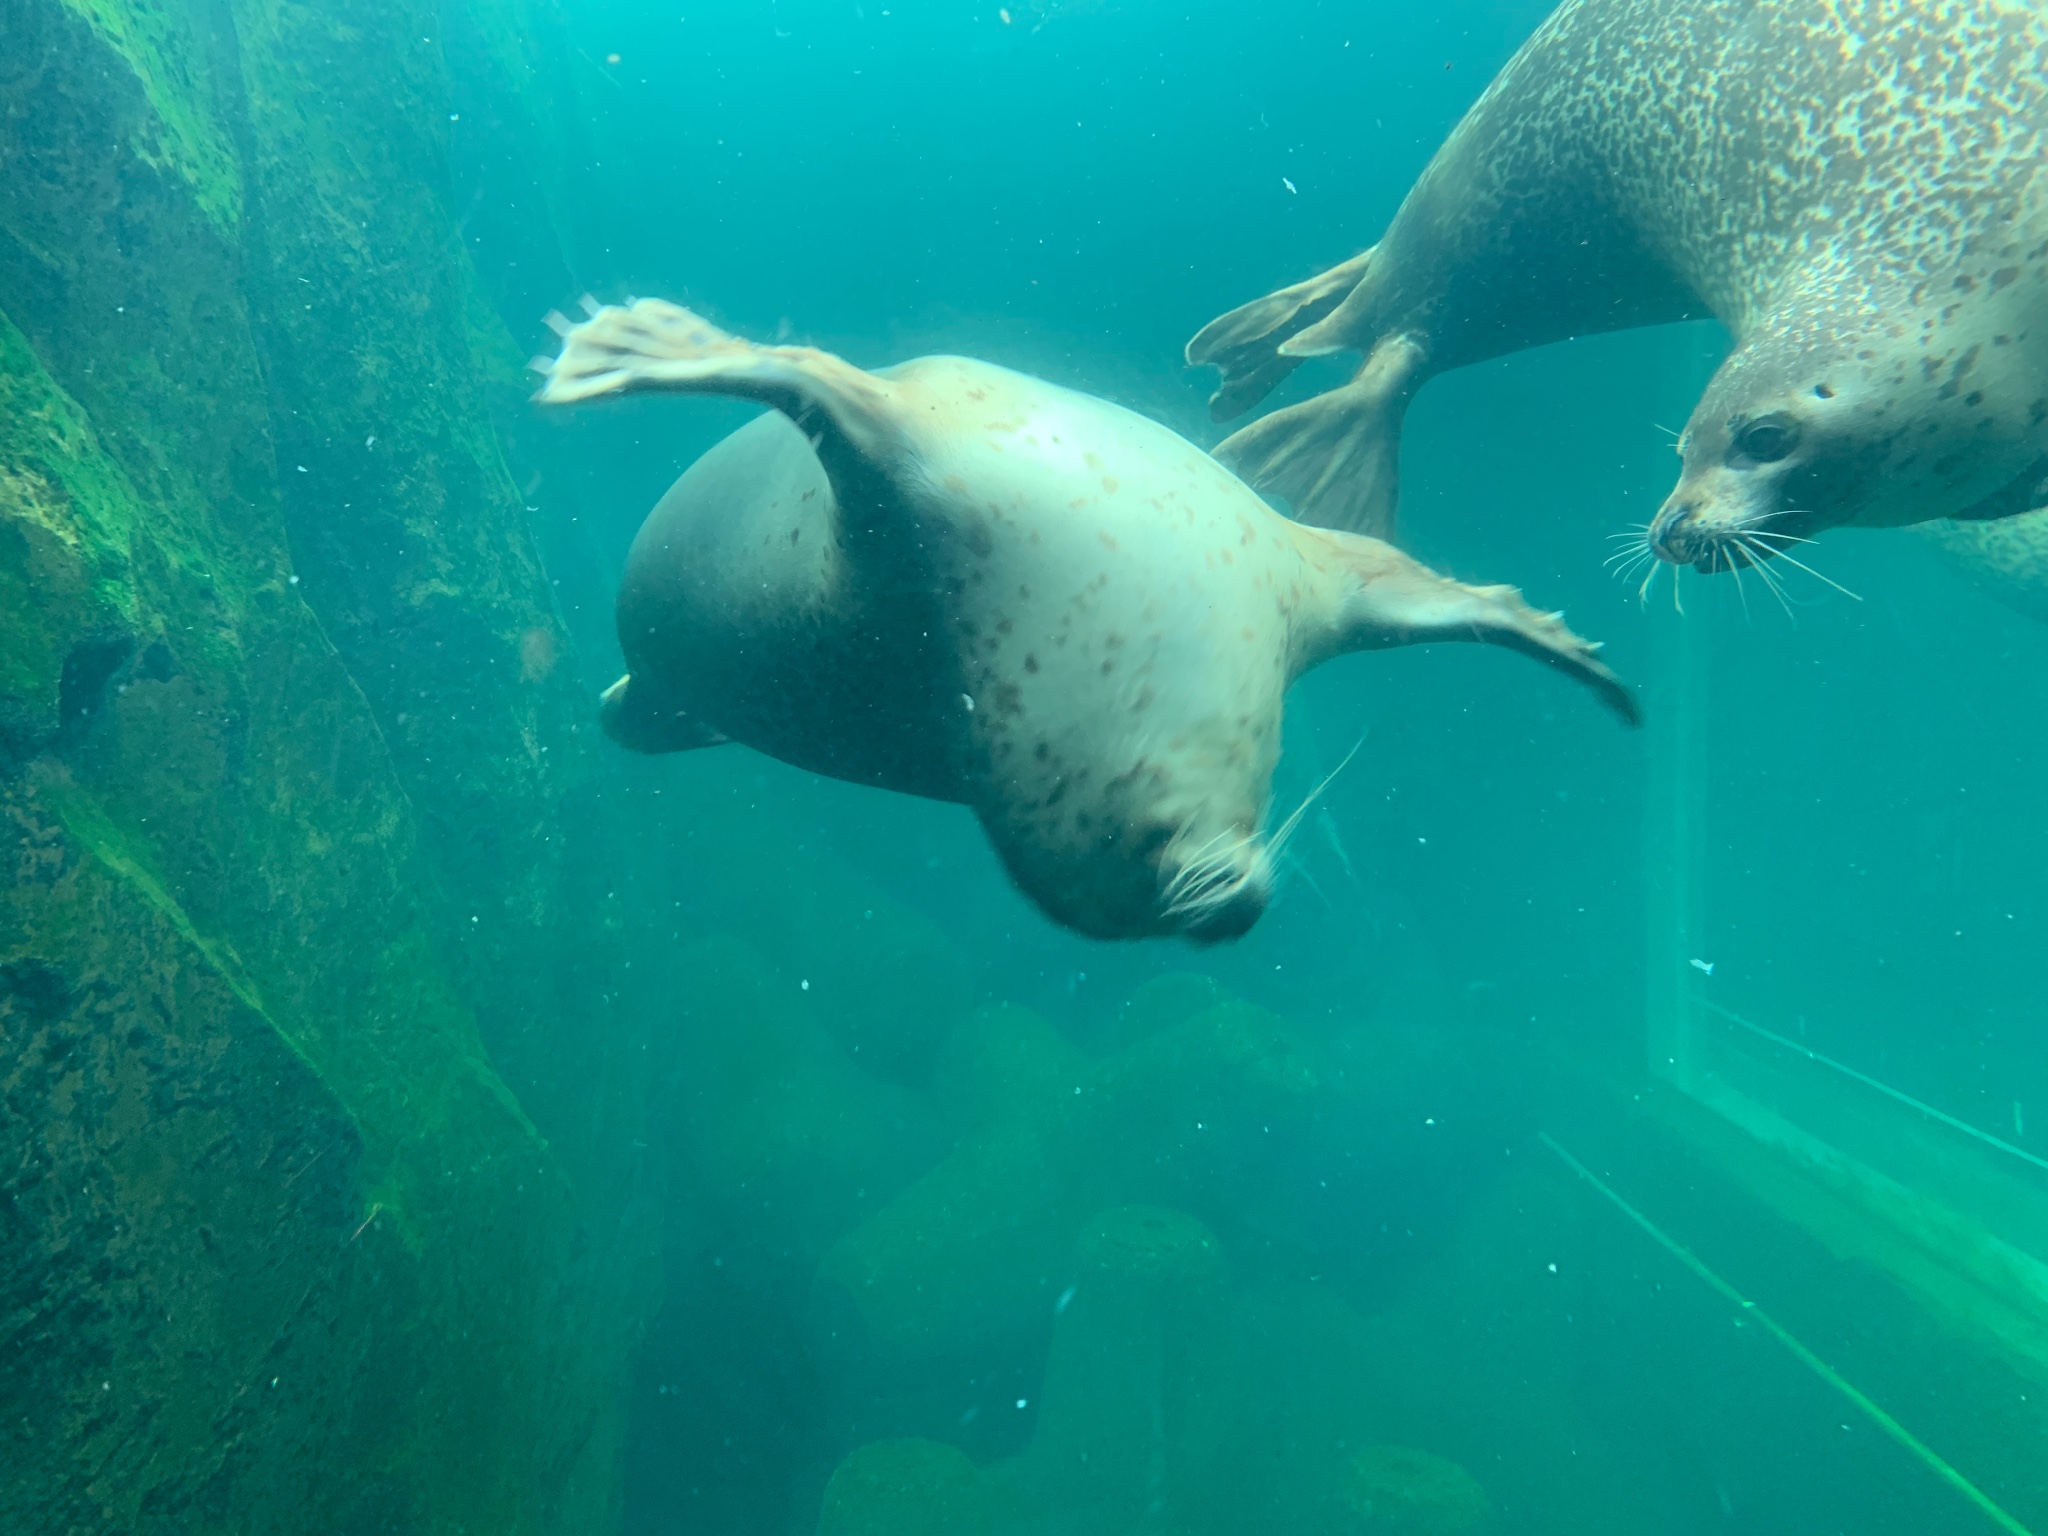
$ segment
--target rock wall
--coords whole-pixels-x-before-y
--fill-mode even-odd
[[[494,174],[554,193],[531,238],[565,272],[569,138],[543,118],[575,107],[524,46],[550,23],[539,0],[437,6],[384,0],[5,0],[0,5],[0,861],[0,1527],[12,1531],[593,1531],[614,1516],[626,1364],[655,1280],[655,1190],[643,1168],[657,946],[634,972],[635,851],[493,416],[520,394],[517,350],[464,251],[452,158],[460,98],[492,113],[508,147],[553,146]]]

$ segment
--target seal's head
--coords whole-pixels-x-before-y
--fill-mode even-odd
[[[1677,445],[1684,464],[1678,484],[1646,530],[1645,547],[1660,560],[1710,573],[1757,566],[1826,528],[1893,527],[1944,517],[1979,519],[2011,515],[2039,505],[2047,462],[2040,430],[2048,405],[2040,403],[2021,323],[1955,303],[1847,299],[1837,311],[1804,293],[1797,302],[1751,328],[1711,380]]]
[[[1787,360],[1779,350],[1745,346],[1728,359],[1705,391],[1677,445],[1683,465],[1680,478],[1647,530],[1647,546],[1661,561],[1711,572],[1749,567],[1823,528],[1858,521],[1870,491],[1873,433],[1881,433],[1883,410],[1864,368],[1852,358],[1820,356]]]

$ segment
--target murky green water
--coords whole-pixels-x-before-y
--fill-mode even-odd
[[[956,0],[11,1],[0,9],[0,905],[0,1528],[10,1532],[538,1532],[807,1536],[1921,1533],[2048,1529],[2048,1050],[2041,992],[2048,633],[1901,532],[1829,534],[1783,613],[1758,586],[1686,573],[1683,615],[1605,574],[1608,534],[1649,517],[1672,483],[1671,441],[1724,348],[1711,323],[1585,339],[1450,374],[1416,399],[1403,444],[1402,543],[1436,568],[1562,609],[1643,696],[1646,728],[1625,732],[1568,681],[1478,645],[1345,656],[1290,695],[1274,820],[1341,766],[1288,842],[1271,910],[1233,945],[1084,940],[1021,896],[967,809],[815,776],[740,746],[642,758],[603,739],[595,699],[624,670],[611,605],[635,529],[677,475],[758,408],[659,396],[548,415],[528,401],[549,309],[659,295],[756,341],[807,341],[870,368],[937,351],[985,358],[1132,407],[1207,445],[1219,436],[1181,346],[1209,318],[1373,240],[1436,147],[1547,7]],[[1342,380],[1334,359],[1290,380],[1287,401]]]

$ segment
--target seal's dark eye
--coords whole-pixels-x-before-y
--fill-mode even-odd
[[[1792,451],[1797,441],[1797,429],[1783,418],[1767,417],[1749,424],[1736,437],[1736,447],[1741,456],[1755,463],[1769,463],[1781,460]]]

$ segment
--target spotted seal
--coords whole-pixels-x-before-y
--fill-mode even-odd
[[[1217,319],[1188,344],[1188,359],[1223,369],[1212,410],[1223,421],[1252,406],[1304,358],[1351,349],[1366,359],[1349,384],[1251,423],[1218,446],[1218,457],[1316,523],[1388,535],[1396,503],[1396,442],[1406,401],[1429,376],[1487,358],[1587,333],[1715,315],[1734,341],[1680,436],[1681,478],[1644,533],[1642,555],[1707,571],[1761,567],[1824,528],[2004,518],[2048,503],[2048,193],[2041,171],[2048,110],[2048,9],[2026,0],[1567,0],[1513,57],[1429,163],[1377,245],[1346,263]]]
[[[815,772],[971,806],[1018,885],[1055,919],[1091,936],[1225,938],[1245,932],[1269,900],[1273,863],[1265,826],[1285,689],[1297,674],[1340,653],[1436,640],[1477,640],[1522,650],[1589,685],[1626,720],[1635,718],[1630,694],[1556,615],[1532,611],[1513,589],[1453,583],[1381,541],[1284,520],[1206,453],[1160,424],[1114,405],[970,358],[925,357],[871,374],[813,348],[749,345],[677,306],[647,299],[555,324],[565,339],[536,398],[554,405],[640,390],[731,395],[776,408],[714,446],[674,484],[637,535],[617,599],[619,635],[631,671],[605,695],[605,726],[622,745],[652,752],[704,745],[723,735]]]

